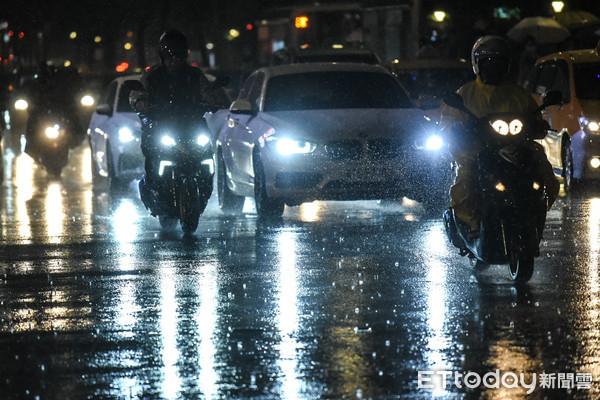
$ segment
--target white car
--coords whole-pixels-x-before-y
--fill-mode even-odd
[[[140,145],[141,135],[141,123],[138,116],[131,108],[129,102],[129,94],[132,90],[140,87],[139,75],[129,75],[116,78],[107,87],[91,118],[88,130],[89,141],[91,152],[92,170],[94,178],[101,176],[108,178],[112,189],[142,176],[144,172],[144,158],[142,154]]]
[[[442,204],[438,196],[447,196],[451,173],[450,163],[436,125],[419,109],[414,106],[395,77],[379,66],[356,63],[303,63],[260,68],[248,77],[230,108],[207,116],[210,129],[218,131],[216,145],[218,203],[224,213],[240,213],[246,196],[254,197],[257,213],[262,216],[281,216],[285,205],[292,206],[316,200],[400,199],[405,195],[419,201],[428,200]]]

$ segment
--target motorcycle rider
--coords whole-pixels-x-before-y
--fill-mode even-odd
[[[467,109],[479,118],[492,113],[511,112],[532,115],[538,107],[534,99],[526,90],[509,80],[508,75],[510,64],[508,44],[504,38],[497,36],[483,36],[476,41],[472,49],[471,56],[473,70],[476,75],[476,79],[460,87],[457,92],[462,98]],[[449,106],[444,106],[441,119],[442,130],[447,133],[450,151],[457,165],[457,174],[454,183],[450,189],[451,205],[456,216],[470,227],[469,237],[473,238],[479,236],[479,218],[480,208],[478,190],[478,179],[475,169],[475,162],[477,155],[484,146],[481,138],[465,135],[469,118],[464,112]],[[559,183],[541,145],[533,140],[528,140],[524,144],[532,148],[538,172],[543,178],[548,198],[548,210],[558,195]],[[532,139],[539,139],[544,137],[549,126],[538,111],[534,119],[536,127],[533,131]]]
[[[155,189],[158,175],[158,167],[156,161],[157,148],[153,139],[154,125],[164,119],[194,115],[201,117],[205,111],[214,107],[215,103],[214,96],[211,92],[210,81],[199,69],[188,64],[187,59],[189,52],[188,38],[179,30],[167,30],[160,36],[159,45],[160,64],[153,66],[142,74],[140,81],[142,86],[141,90],[133,90],[130,94],[130,103],[133,109],[137,112],[142,124],[141,150],[145,158],[145,176],[140,182],[140,192],[142,199],[154,215],[157,210],[149,199],[149,191]]]
[[[78,96],[83,88],[83,80],[76,70],[67,68],[60,68],[43,62],[39,64],[36,76],[28,90],[28,97],[32,101],[26,128],[27,147],[35,146],[35,130],[39,120],[51,109],[60,112],[68,125],[67,129],[70,135],[69,147],[74,147],[81,143],[85,136],[85,131],[81,126],[77,102]]]

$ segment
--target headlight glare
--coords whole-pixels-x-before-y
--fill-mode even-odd
[[[443,140],[440,136],[436,135],[432,135],[426,140],[425,145],[425,149],[428,150],[432,151],[436,151],[441,149],[443,145]]]
[[[277,140],[275,145],[278,152],[283,155],[304,154],[313,152],[316,148],[316,144],[310,142],[304,141],[295,140],[287,138],[281,138]]]
[[[600,131],[600,122],[595,120],[589,119],[588,118],[584,116],[580,116],[579,119],[580,126],[584,129],[587,130],[592,133],[599,133]]]
[[[135,138],[131,130],[127,127],[123,127],[118,130],[119,140],[123,143],[127,143],[133,141]]]
[[[172,147],[176,145],[176,142],[174,138],[168,135],[164,135],[161,139],[161,143],[165,146],[170,147]]]
[[[16,110],[20,110],[22,111],[27,109],[28,107],[28,102],[24,99],[18,99],[17,101],[16,99],[14,106]]]
[[[202,147],[206,147],[210,142],[210,137],[207,135],[203,133],[198,136],[196,141],[198,145]]]
[[[90,107],[94,105],[95,104],[95,100],[94,99],[91,95],[87,94],[82,97],[80,101],[81,105],[85,107]]]
[[[58,138],[59,134],[60,127],[58,124],[54,124],[54,125],[46,127],[45,132],[46,136],[51,139],[55,139]]]

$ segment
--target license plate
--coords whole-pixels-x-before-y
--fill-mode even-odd
[[[352,181],[383,181],[387,180],[394,175],[393,168],[389,166],[377,165],[364,165],[359,167],[354,167],[348,171],[347,178]]]

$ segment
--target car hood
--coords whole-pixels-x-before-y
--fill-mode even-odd
[[[260,118],[274,129],[277,134],[283,134],[287,133],[296,137],[317,142],[324,142],[323,137],[328,141],[346,139],[389,138],[401,137],[406,138],[426,127],[429,123],[421,109],[350,109],[328,110],[281,111],[275,112],[261,113]]]

